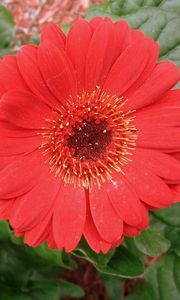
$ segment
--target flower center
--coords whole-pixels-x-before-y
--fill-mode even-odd
[[[74,156],[82,160],[88,160],[90,159],[95,160],[101,157],[102,154],[106,152],[107,146],[111,145],[112,137],[112,131],[107,129],[108,124],[107,121],[105,121],[97,122],[94,118],[93,120],[87,121],[88,120],[83,120],[82,124],[79,128],[74,127],[73,130],[74,134],[70,136],[67,140],[67,144],[70,149],[74,149]]]
[[[101,91],[99,87],[91,93],[84,92],[75,99],[71,99],[67,100],[66,106],[61,106],[54,108],[51,119],[46,119],[47,126],[43,127],[41,134],[43,138],[40,148],[43,155],[47,158],[46,161],[49,165],[50,171],[54,173],[55,177],[59,177],[63,180],[65,185],[70,184],[88,189],[92,189],[95,184],[100,188],[102,183],[108,180],[112,180],[112,174],[114,170],[123,173],[123,166],[131,161],[129,157],[135,147],[137,135],[134,133],[136,129],[133,123],[134,118],[132,110],[124,113],[122,109],[127,100],[115,96],[111,96],[106,93]]]

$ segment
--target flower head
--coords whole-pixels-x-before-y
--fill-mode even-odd
[[[89,22],[82,20],[75,23],[66,37],[57,25],[53,24],[43,26],[40,46],[26,45],[14,56],[5,56],[0,62],[0,119],[1,133],[0,156],[0,218],[9,220],[17,236],[24,235],[26,243],[34,247],[47,240],[50,248],[63,248],[67,251],[72,251],[84,235],[91,248],[96,252],[103,251],[104,253],[120,244],[124,236],[136,235],[148,225],[148,210],[165,207],[178,200],[180,180],[180,166],[178,154],[180,150],[180,90],[170,90],[179,79],[179,71],[172,62],[157,62],[159,51],[158,44],[137,30],[131,30],[126,22],[120,21],[113,23],[109,18],[103,19],[98,17]]]

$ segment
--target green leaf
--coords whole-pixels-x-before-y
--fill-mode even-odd
[[[33,298],[31,299],[40,300],[50,300],[48,299],[54,300],[58,300],[65,296],[76,297],[80,297],[84,296],[84,291],[78,286],[72,283],[62,280],[44,280],[42,281],[33,283],[28,294]]]
[[[67,34],[69,31],[71,27],[71,24],[69,23],[67,24],[65,24],[61,26],[61,28],[66,35],[67,35]]]
[[[75,268],[76,266],[75,262],[72,260],[70,260],[70,256],[67,256],[64,252],[64,255],[63,256],[63,251],[59,250],[53,250],[49,249],[45,242],[39,246],[35,248],[32,249],[34,252],[36,254],[43,259],[44,263],[63,267],[69,269]],[[66,256],[66,259],[67,260],[63,260],[63,257]]]
[[[102,278],[106,289],[109,297],[108,299],[111,300],[115,300],[120,299],[121,293],[121,282],[119,278],[105,275],[102,274],[101,276]]]
[[[6,285],[0,283],[0,296],[2,300],[32,300],[32,298],[24,293],[22,291],[15,288],[10,287]]]
[[[169,255],[166,255],[147,268],[145,274],[144,279],[137,284],[136,283],[135,287],[132,292],[129,296],[124,299],[127,300],[170,300],[168,299],[176,300],[180,299],[180,258],[173,254]]]
[[[143,254],[136,246],[133,238],[129,238],[127,236],[124,240],[124,244],[126,245],[130,252],[134,254],[134,255],[140,259],[143,264],[146,262],[147,258],[145,254],[143,256]]]
[[[111,250],[107,254],[103,254],[101,253],[97,254],[92,251],[84,240],[82,240],[80,244],[73,253],[75,255],[79,257],[84,258],[91,262],[96,268],[98,271],[104,274],[120,277],[130,278],[141,275],[144,271],[143,263],[141,262],[139,258],[138,258],[125,247],[121,245],[119,248]]]
[[[38,45],[40,42],[40,34],[38,33],[34,34],[33,34],[30,39],[29,43],[34,45]]]
[[[23,245],[23,240],[20,236],[20,238],[16,238],[14,235],[13,231],[10,229],[9,224],[7,221],[0,221],[0,240],[7,240],[12,241],[13,244],[22,245]]]
[[[22,286],[26,283],[28,279],[31,274],[31,270],[26,268],[26,266],[22,263],[21,258],[18,257],[15,247],[6,242],[0,242],[0,281],[4,283],[7,283],[13,286],[17,286],[21,287]]]
[[[180,292],[180,258],[176,256],[175,258],[174,265],[174,273],[173,271],[174,276],[173,277],[176,284],[176,286],[179,292]]]
[[[97,15],[105,16],[109,16],[115,20],[120,19],[124,19],[130,24],[133,29],[138,29],[142,30],[145,34],[151,37],[155,40],[160,44],[161,56],[161,60],[171,60],[180,66],[180,1],[178,0],[143,0],[145,1],[137,0],[110,0],[107,5],[98,5],[92,6],[87,16],[88,20]]]
[[[159,300],[161,299],[157,299],[154,291],[149,283],[145,281],[140,281],[135,287],[133,291],[129,296],[125,297],[125,300]]]
[[[8,240],[10,236],[11,232],[11,231],[10,229],[7,221],[0,221],[0,240]]]
[[[16,238],[11,230],[5,233],[10,236],[10,240],[11,240],[13,244],[18,245],[20,246],[19,251],[21,254],[21,258],[22,258],[32,266],[39,266],[44,265],[57,266],[62,267],[68,269],[72,269],[76,268],[76,263],[72,259],[70,255],[68,255],[63,251],[59,250],[55,250],[49,249],[45,242],[44,243],[37,247],[33,248],[23,243],[23,238]],[[6,224],[6,229],[7,231],[8,227]]]
[[[28,261],[29,259],[33,265],[44,265],[59,266],[63,267],[67,269],[73,269],[76,267],[76,263],[72,259],[70,255],[68,255],[63,251],[57,250],[53,250],[49,249],[45,242],[44,243],[37,247],[33,248],[28,246],[23,242],[23,238],[16,238],[12,230],[10,230],[8,222],[4,221],[0,221],[0,240],[8,240],[12,242],[13,244],[21,246],[19,249],[20,253],[22,251],[21,255],[23,256],[26,261],[26,257],[28,257]]]
[[[104,17],[109,16],[113,21],[114,19],[114,21],[119,19],[119,16],[116,15],[112,13],[112,12],[110,8],[109,3],[105,3],[101,4],[95,4],[91,6],[86,16],[87,19],[90,20],[95,17],[98,16]]]
[[[148,268],[145,274],[145,278],[147,282],[149,282],[152,286],[152,287],[156,294],[157,299],[159,300],[180,299],[179,282],[180,270],[179,265],[180,267],[180,258],[175,255],[171,254],[172,255],[167,255],[163,257],[158,261],[152,265]]]
[[[2,284],[0,284],[0,295],[1,299],[6,300],[40,300],[57,300],[61,299],[65,296],[76,297],[83,297],[84,295],[84,291],[78,286],[72,283],[62,280],[40,280],[42,281],[33,282],[32,281],[30,286],[22,289],[18,289]]]
[[[149,228],[143,231],[140,235],[135,237],[134,239],[136,247],[143,253],[150,256],[154,257],[166,252],[169,248],[171,244],[170,243],[163,235],[160,231],[154,228],[150,227]]]
[[[143,263],[135,256],[125,247],[121,245],[116,251],[106,266],[102,267],[96,266],[99,271],[103,273],[108,275],[126,278],[132,278],[143,274],[144,270]]]
[[[153,213],[155,217],[156,217],[168,225],[174,226],[176,227],[180,227],[180,217],[179,219],[180,213],[180,203],[177,203],[166,209],[162,209]]]
[[[66,295],[74,297],[80,297],[84,295],[83,289],[71,283],[57,279],[62,271],[61,265],[66,266],[67,258],[66,259],[66,263],[62,263],[63,251],[57,251],[55,253],[47,248],[44,244],[40,246],[36,250],[25,245],[20,245],[14,244],[9,240],[6,239],[0,242],[0,286],[3,286],[0,290],[0,297],[4,300],[14,299],[17,300],[58,300]]]
[[[179,210],[180,206],[179,204],[175,204],[171,206],[171,207],[154,212],[151,212],[151,224],[163,234],[165,238],[169,240],[171,244],[171,246],[168,251],[168,253],[173,252],[177,253],[175,254],[179,256],[180,256],[180,227],[178,227],[179,223],[179,216],[180,212]]]
[[[165,236],[166,236],[169,241],[170,239],[171,245],[170,251],[172,252],[175,252],[176,254],[176,255],[180,256],[180,228],[175,228],[171,226],[166,226],[165,232]]]
[[[5,48],[9,47],[13,37],[14,25],[15,25],[13,19],[11,15],[7,10],[1,3],[0,6],[0,56],[1,54],[1,48]]]

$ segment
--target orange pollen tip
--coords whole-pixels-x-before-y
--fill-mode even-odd
[[[97,86],[96,89],[90,93],[83,91],[81,95],[74,99],[71,96],[67,101],[66,106],[60,106],[53,109],[52,117],[45,120],[47,125],[42,128],[41,134],[43,140],[40,149],[46,158],[46,162],[49,164],[50,172],[54,173],[55,177],[59,177],[63,180],[65,185],[71,184],[75,187],[82,187],[91,190],[95,184],[100,188],[103,183],[107,180],[112,180],[112,174],[114,170],[123,174],[123,166],[131,161],[130,156],[136,145],[137,136],[134,132],[138,131],[133,123],[135,116],[133,111],[123,112],[123,107],[127,101],[127,99],[111,96],[104,92]]]

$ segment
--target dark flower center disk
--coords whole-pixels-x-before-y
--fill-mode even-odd
[[[97,86],[91,93],[84,91],[75,99],[70,97],[67,101],[67,107],[61,106],[53,109],[52,119],[45,119],[47,125],[42,127],[42,143],[40,148],[44,157],[46,156],[45,162],[48,162],[50,171],[56,177],[60,177],[65,185],[70,184],[76,187],[83,187],[91,191],[95,184],[99,189],[106,180],[112,180],[112,173],[115,171],[124,174],[123,167],[132,160],[127,156],[131,155],[131,150],[135,149],[137,136],[136,133],[137,129],[133,123],[135,116],[132,115],[132,110],[124,113],[123,108],[127,100],[122,97],[118,98],[116,95],[112,96],[103,91]]]
[[[76,127],[73,128],[73,135],[68,137],[67,141],[67,145],[69,148],[74,150],[74,156],[79,158],[82,160],[88,159],[95,160],[101,157],[103,153],[104,153],[106,152],[106,148],[111,144],[112,138],[112,131],[107,129],[107,123],[108,122],[104,121],[99,122],[95,120],[87,121],[88,120],[83,120],[82,124],[80,126]]]

